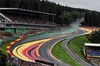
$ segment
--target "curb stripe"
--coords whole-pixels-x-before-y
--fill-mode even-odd
[[[14,41],[9,44],[6,48],[7,53],[12,57],[14,57],[10,52],[10,47],[15,43],[20,40],[22,39],[18,39]]]
[[[59,41],[64,40],[62,39],[58,41],[54,44],[52,46],[50,49],[50,51],[49,51],[51,56],[55,59],[61,62],[63,61],[61,61],[55,57],[53,55],[51,52],[53,48]],[[76,32],[73,34],[65,35],[67,36],[74,35],[78,33]]]
[[[12,45],[13,44],[27,37],[22,37],[18,39],[17,39],[9,44],[6,48],[7,53],[11,56],[11,57],[15,57],[10,53],[7,52],[10,52],[10,48]],[[45,31],[40,31],[40,33],[43,32]],[[29,35],[25,35],[23,36],[27,36]],[[36,34],[31,34],[34,35]]]

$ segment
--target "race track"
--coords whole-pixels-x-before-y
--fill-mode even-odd
[[[24,40],[20,41],[16,43],[11,46],[10,51],[14,56],[25,61],[34,62],[35,62],[35,58],[37,60],[45,61],[46,62],[50,62],[56,64],[58,66],[71,66],[69,65],[64,63],[53,57],[51,53],[51,47],[58,41],[62,39],[64,39],[70,36],[75,35],[83,34],[84,32],[78,28],[79,23],[80,25],[81,20],[80,20],[76,22],[74,22],[70,25],[75,29],[75,31],[72,29],[68,29],[70,28],[63,29],[57,32],[50,33],[46,33],[42,35],[36,36],[32,38],[27,38]],[[66,41],[62,43],[62,46],[69,55],[75,60],[79,63],[84,66],[89,66],[87,65],[91,66],[90,65],[81,59],[77,58],[74,54],[73,55],[71,51],[70,53],[70,50],[65,46],[66,42],[70,41],[68,40],[66,40]]]

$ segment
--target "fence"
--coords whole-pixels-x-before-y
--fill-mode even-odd
[[[15,37],[10,37],[3,39],[2,40],[3,44],[5,42],[7,42],[18,39],[19,37],[20,36],[17,37],[13,36]]]
[[[19,38],[19,36],[12,36],[14,37],[10,37],[2,39],[2,41],[0,38],[0,47],[3,43],[15,40]]]

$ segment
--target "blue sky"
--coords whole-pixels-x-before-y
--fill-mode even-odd
[[[72,7],[78,8],[82,8],[92,10],[100,11],[100,0],[49,0],[49,1],[61,4],[61,5],[65,5],[66,7],[66,5]]]

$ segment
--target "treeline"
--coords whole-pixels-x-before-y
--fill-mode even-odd
[[[92,11],[88,11],[87,13],[86,11],[85,18],[85,22],[84,20],[83,25],[90,26],[95,26],[100,27],[100,12]]]
[[[93,32],[89,35],[87,35],[88,40],[93,43],[100,43],[100,30],[98,31]]]
[[[51,2],[47,0],[0,0],[0,8],[20,8],[32,10],[46,12],[52,13],[56,14],[55,22],[59,24],[63,24],[63,23],[67,24],[71,22],[71,21],[76,19],[79,18],[83,17],[85,14],[85,12],[88,10],[76,8],[72,8],[67,6],[63,6],[55,3],[53,2]]]

